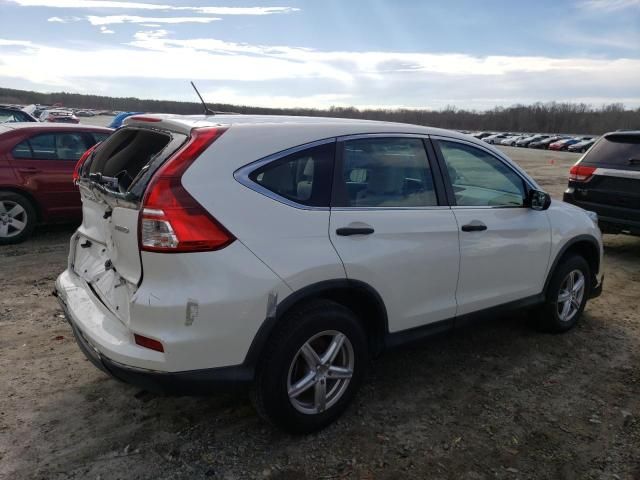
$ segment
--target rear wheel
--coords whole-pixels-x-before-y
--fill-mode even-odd
[[[19,243],[25,240],[32,232],[36,222],[36,216],[34,207],[28,199],[21,195],[13,192],[0,192],[0,245]]]
[[[254,400],[258,412],[271,423],[292,433],[307,433],[323,428],[338,418],[351,402],[363,379],[368,358],[366,335],[358,319],[350,310],[334,302],[319,299],[296,309],[286,316],[282,324],[271,338],[270,343],[257,371]]]
[[[575,326],[584,311],[591,287],[590,270],[587,262],[582,256],[572,255],[563,260],[561,264],[557,267],[549,284],[546,296],[546,303],[538,310],[538,324],[541,329],[548,332],[557,333],[565,332]]]

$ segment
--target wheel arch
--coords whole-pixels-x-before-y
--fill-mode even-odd
[[[341,279],[323,281],[309,285],[291,294],[281,301],[276,307],[275,314],[265,319],[255,335],[243,364],[254,366],[258,363],[268,341],[277,326],[287,313],[296,307],[311,300],[319,299],[331,300],[348,308],[354,312],[363,323],[369,340],[369,348],[373,355],[379,354],[383,350],[385,336],[388,331],[387,311],[382,298],[376,290],[366,283],[357,280]]]
[[[556,269],[563,259],[573,254],[578,254],[586,260],[589,266],[592,279],[591,286],[595,285],[594,281],[595,275],[600,271],[600,244],[593,236],[584,234],[574,237],[564,244],[557,254],[548,272],[543,291],[546,295],[547,290],[552,277]]]
[[[0,186],[0,193],[7,192],[21,195],[25,197],[29,201],[33,207],[36,213],[36,219],[38,223],[43,221],[43,212],[38,202],[32,194],[26,190],[14,187],[15,186]]]

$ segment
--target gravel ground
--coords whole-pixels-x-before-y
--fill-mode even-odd
[[[219,479],[269,478],[274,479],[450,479],[457,478],[480,479],[640,479],[640,237],[606,236],[606,281],[603,295],[589,304],[580,326],[565,335],[544,335],[530,328],[522,311],[492,319],[428,341],[413,349],[387,354],[372,364],[370,375],[355,403],[337,423],[317,434],[302,437],[288,436],[260,422],[244,394],[221,394],[213,397],[171,398],[154,396],[112,379],[94,368],[81,354],[51,292],[55,278],[65,267],[71,227],[40,228],[32,239],[22,245],[0,249],[0,381],[0,479],[214,478]],[[576,155],[504,148],[557,198],[565,187],[567,167],[577,159]]]

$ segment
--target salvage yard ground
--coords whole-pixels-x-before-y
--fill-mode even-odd
[[[204,398],[168,398],[154,396],[109,378],[84,359],[52,293],[54,278],[65,268],[71,227],[42,228],[25,244],[0,249],[0,479],[89,479],[146,478],[397,479],[517,479],[640,479],[640,238],[606,235],[606,277],[603,295],[589,304],[581,324],[567,335],[548,335],[533,331],[520,311],[427,341],[412,349],[387,354],[372,364],[369,378],[355,403],[338,422],[318,434],[296,438],[276,431],[259,420],[245,394],[225,394]],[[506,151],[558,199],[566,184],[567,171],[578,155],[504,147]]]

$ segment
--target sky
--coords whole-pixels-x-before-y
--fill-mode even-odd
[[[63,91],[101,95],[196,101],[188,80],[194,80],[208,102],[261,106],[327,108],[331,106],[440,109],[449,106],[476,110],[537,102],[583,102],[596,106],[616,102],[631,108],[640,108],[640,0],[541,0],[531,1],[465,0],[155,0],[123,1],[99,0],[0,0],[0,86],[49,92]]]

